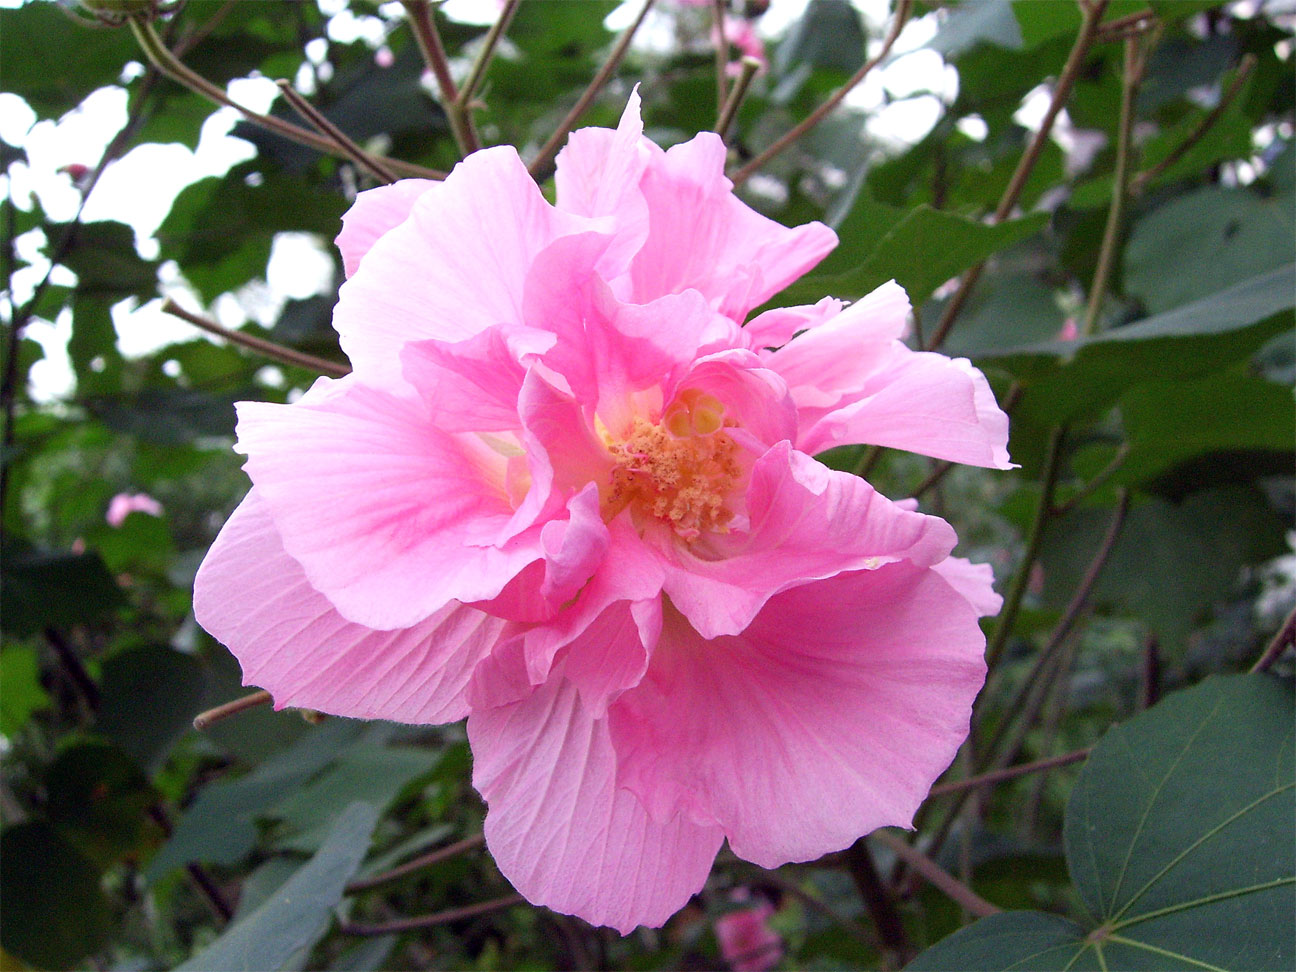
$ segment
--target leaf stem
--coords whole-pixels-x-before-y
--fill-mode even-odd
[[[530,174],[539,180],[547,177],[550,165],[565,138],[610,78],[626,54],[635,35],[653,6],[655,0],[645,0],[636,18],[623,32],[604,63],[555,131],[544,144],[528,167]]]
[[[715,33],[715,67],[717,91],[716,105],[718,113],[723,114],[723,109],[729,99],[727,95],[726,73],[729,57],[729,44],[726,32],[726,0],[712,0],[713,29]],[[718,133],[723,134],[718,128]]]
[[[1002,909],[983,898],[970,888],[939,867],[931,858],[912,845],[886,831],[876,831],[867,838],[888,848],[914,871],[968,912],[981,918],[999,913]]]
[[[1296,645],[1296,608],[1294,608],[1260,657],[1252,667],[1249,672],[1254,673],[1267,671],[1289,646]]]
[[[877,54],[871,58],[840,88],[827,99],[807,117],[734,173],[731,178],[735,186],[740,185],[765,164],[780,154],[821,122],[889,53],[910,15],[912,8],[912,0],[898,0],[892,24]]]
[[[1177,162],[1209,132],[1240,93],[1242,88],[1257,64],[1256,56],[1248,53],[1240,60],[1234,77],[1216,105],[1201,121],[1196,128],[1163,159],[1148,169],[1134,176],[1130,184],[1130,193],[1138,195]]]
[[[479,149],[481,145],[470,114],[459,102],[459,92],[451,73],[447,56],[427,0],[402,0],[417,42],[425,62],[435,77],[441,97],[441,103],[451,127],[452,133],[462,156]]]
[[[754,57],[744,56],[740,61],[740,72],[721,109],[714,130],[723,140],[727,140],[727,133],[734,120],[753,79],[762,66]]]
[[[991,219],[992,225],[1003,221],[1016,206],[1027,181],[1048,141],[1056,118],[1067,101],[1096,37],[1097,27],[1110,0],[1095,0],[1090,3],[1082,3],[1083,19],[1080,31],[1057,80],[1049,106],[1038,129],[1019,162]],[[967,301],[985,266],[984,260],[965,272],[956,292],[944,309],[927,350],[935,350],[941,346]]]
[[[337,929],[344,934],[358,936],[375,936],[408,931],[450,923],[526,903],[526,899],[519,894],[512,894],[471,905],[377,924],[369,924],[342,922]]]
[[[340,378],[351,372],[349,366],[295,350],[271,341],[224,327],[215,321],[182,308],[168,297],[161,307],[162,311],[183,320],[201,329],[270,358],[293,366],[305,368],[328,376]]]
[[[196,730],[205,731],[216,723],[247,710],[272,702],[272,694],[264,690],[258,690],[231,701],[204,711],[193,719],[193,726]]]
[[[929,797],[936,797],[971,789],[976,789],[1039,772],[1068,765],[1087,758],[1093,747],[1086,747],[1057,756],[989,771],[963,779],[937,784],[930,789]]]
[[[338,146],[332,139],[278,118],[253,111],[233,100],[221,88],[190,69],[174,56],[158,36],[150,23],[138,17],[132,17],[129,22],[133,33],[150,62],[163,74],[192,91],[220,105],[236,109],[247,119],[279,135],[327,154],[339,154]],[[389,168],[404,175],[432,179],[444,179],[444,173],[394,159],[383,159]]]
[[[1030,575],[1041,546],[1045,529],[1049,519],[1052,500],[1060,469],[1062,449],[1066,428],[1060,427],[1051,433],[1041,478],[1041,497],[1027,537],[1025,552],[1011,583],[986,650],[987,667],[993,670],[1009,638],[1024,596],[1029,585]]]
[[[395,183],[398,179],[381,161],[371,157],[359,146],[296,91],[288,80],[279,78],[276,83],[282,95],[295,110],[324,136],[334,142],[338,151],[385,184]]]
[[[471,100],[483,78],[500,40],[517,11],[520,0],[506,0],[500,15],[489,30],[464,82],[458,93],[456,104],[464,110],[470,110]]]
[[[483,834],[477,834],[415,858],[393,869],[365,878],[355,880],[346,885],[346,893],[354,893],[393,881],[483,845],[485,840]]]

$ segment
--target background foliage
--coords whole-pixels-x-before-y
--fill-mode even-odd
[[[240,121],[253,157],[183,189],[151,241],[121,223],[52,220],[22,184],[24,146],[1,144],[7,169],[3,478],[3,960],[7,968],[724,968],[713,929],[743,887],[772,902],[788,968],[986,968],[1292,968],[1296,867],[1291,666],[1293,567],[1284,533],[1293,520],[1294,93],[1290,5],[1242,0],[1114,0],[1100,12],[1067,0],[927,0],[907,11],[958,78],[956,95],[933,73],[939,118],[916,145],[879,139],[850,100],[743,184],[751,204],[788,224],[823,218],[838,228],[842,246],[778,302],[857,297],[894,276],[915,299],[922,339],[974,359],[1012,410],[1013,474],[964,469],[879,450],[841,450],[824,458],[953,521],[965,555],[994,564],[1009,607],[987,623],[993,669],[968,746],[905,839],[927,856],[915,865],[894,834],[817,863],[765,872],[722,855],[704,892],[664,928],[622,937],[516,901],[477,841],[484,809],[470,787],[464,730],[358,722],[258,707],[195,732],[193,715],[241,694],[236,662],[192,622],[190,590],[196,563],[247,486],[231,448],[234,400],[288,401],[315,373],[198,333],[142,355],[122,353],[115,320],[167,293],[189,308],[243,321],[241,332],[342,364],[329,319],[334,293],[284,302],[263,285],[276,237],[291,231],[330,240],[354,192],[374,179],[353,163]],[[245,76],[293,79],[328,118],[372,152],[443,171],[457,161],[456,121],[439,103],[400,4],[241,1],[183,4],[155,24],[166,44],[218,90]],[[129,92],[129,121],[101,159],[63,173],[85,196],[114,162],[147,142],[195,146],[214,104],[151,67],[128,27],[91,28],[47,1],[0,11],[0,78],[42,120],[58,119],[105,85]],[[511,143],[533,159],[613,50],[612,3],[526,0],[483,77],[472,119],[485,144]],[[729,133],[736,173],[850,79],[886,31],[843,0],[809,0],[755,80]],[[648,132],[668,144],[716,124],[716,68],[709,7],[662,0],[578,124],[614,124],[632,83],[641,83]],[[48,350],[25,332],[40,321],[70,326],[71,391],[53,397],[28,378]],[[1030,167],[1020,166],[1040,124],[1021,108],[1061,88],[1072,81],[1063,116]],[[432,13],[460,81],[488,28],[451,19]],[[388,56],[329,27],[341,16],[374,20]],[[113,495],[144,492],[164,509],[104,522]],[[1054,764],[970,789],[957,781],[1042,759]],[[917,874],[933,862],[958,880],[952,900]],[[367,880],[444,846],[438,860],[375,884]],[[726,16],[758,23],[766,4],[746,0]],[[280,98],[274,116],[300,122]],[[946,283],[973,270],[975,286]]]

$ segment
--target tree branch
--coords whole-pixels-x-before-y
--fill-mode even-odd
[[[168,297],[161,308],[164,312],[181,319],[201,329],[270,358],[293,366],[305,368],[328,376],[340,378],[350,373],[350,367],[342,363],[334,362],[292,349],[275,342],[227,328],[215,321],[182,308]]]

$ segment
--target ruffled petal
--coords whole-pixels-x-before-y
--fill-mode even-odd
[[[616,760],[604,721],[593,719],[572,683],[556,675],[527,698],[507,706],[471,713],[467,728],[474,755],[473,784],[490,805],[485,824],[486,843],[502,873],[529,901],[628,933],[638,925],[660,926],[703,886],[723,837],[718,827],[695,824],[678,815],[661,823],[653,821],[633,794],[616,786]]]
[[[983,617],[990,617],[999,613],[1004,599],[994,589],[994,574],[990,564],[976,564],[962,557],[950,557],[932,567]]]
[[[622,297],[642,303],[665,294],[696,288],[716,310],[736,321],[818,263],[837,243],[835,232],[817,221],[790,229],[762,216],[738,199],[723,171],[727,152],[721,139],[713,133],[702,133],[685,143],[652,154],[640,184],[650,214],[648,235],[631,267],[628,294],[613,283]]]
[[[266,505],[255,487],[226,523],[203,562],[195,579],[194,610],[198,622],[235,654],[243,668],[244,684],[262,686],[272,693],[277,707],[295,706],[356,718],[381,718],[417,724],[454,722],[468,714],[465,691],[477,664],[491,652],[504,628],[504,622],[454,602],[409,628],[381,632],[345,620],[309,582],[300,565],[285,552]]]
[[[288,553],[301,563],[310,582],[349,620],[379,629],[407,628],[441,609],[451,600],[474,601],[493,598],[524,565],[539,557],[539,528],[496,545],[514,513],[505,493],[505,460],[474,436],[450,434],[438,428],[422,401],[371,388],[349,377],[338,381],[322,380],[296,404],[241,403],[238,407],[239,448],[248,454],[246,470],[266,502]]]
[[[745,344],[749,348],[756,351],[781,347],[786,344],[799,332],[816,327],[840,314],[844,305],[842,301],[829,297],[825,297],[813,305],[802,305],[768,310],[755,317],[742,328]]]
[[[345,274],[349,277],[354,274],[362,259],[380,237],[404,221],[418,198],[437,185],[437,181],[420,179],[404,179],[390,185],[370,189],[359,193],[351,207],[342,218],[343,228],[334,241],[342,255]]]
[[[416,389],[435,417],[436,424],[445,431],[490,432],[521,429],[518,401],[525,373],[508,343],[502,328],[492,327],[460,342],[430,340],[411,342],[401,352],[402,368],[407,381]]]
[[[769,450],[753,467],[747,498],[750,531],[711,538],[707,547],[695,551],[678,543],[667,548],[668,570],[664,588],[676,607],[705,638],[736,634],[745,629],[770,597],[787,588],[853,570],[873,568],[900,559],[926,566],[946,558],[956,539],[953,529],[941,519],[899,508],[858,477],[830,469],[783,443]]]
[[[1016,468],[1007,455],[1008,417],[999,407],[984,375],[965,359],[951,359],[939,354],[913,351],[896,341],[892,346],[890,356],[868,379],[856,398],[824,415],[808,427],[804,427],[798,447],[811,454],[839,445],[865,443],[905,450],[944,460],[1001,469]]]
[[[519,324],[522,320],[522,297],[526,276],[538,253],[560,236],[607,227],[549,206],[512,147],[500,146],[471,154],[443,181],[417,197],[407,219],[378,238],[352,277],[342,287],[333,322],[356,372],[385,387],[402,385],[399,350],[406,342],[432,338],[450,342],[463,340],[495,324]]]
[[[909,563],[897,563],[795,588],[772,599],[742,635],[705,641],[681,618],[667,621],[646,678],[608,709],[612,738],[620,763],[620,780],[643,799],[654,819],[670,819],[683,809],[695,820],[720,823],[736,855],[768,868],[837,851],[880,826],[907,826],[935,778],[949,765],[967,732],[972,703],[984,679],[984,639],[971,606],[934,571]]]

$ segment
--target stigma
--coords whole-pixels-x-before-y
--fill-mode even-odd
[[[737,445],[724,430],[736,423],[726,418],[723,404],[712,396],[692,388],[681,393],[663,412],[656,424],[636,417],[626,438],[606,444],[614,463],[602,503],[604,516],[609,520],[629,506],[642,529],[645,520],[656,520],[669,526],[682,539],[691,542],[708,533],[725,533],[734,515],[726,501],[741,479]]]

